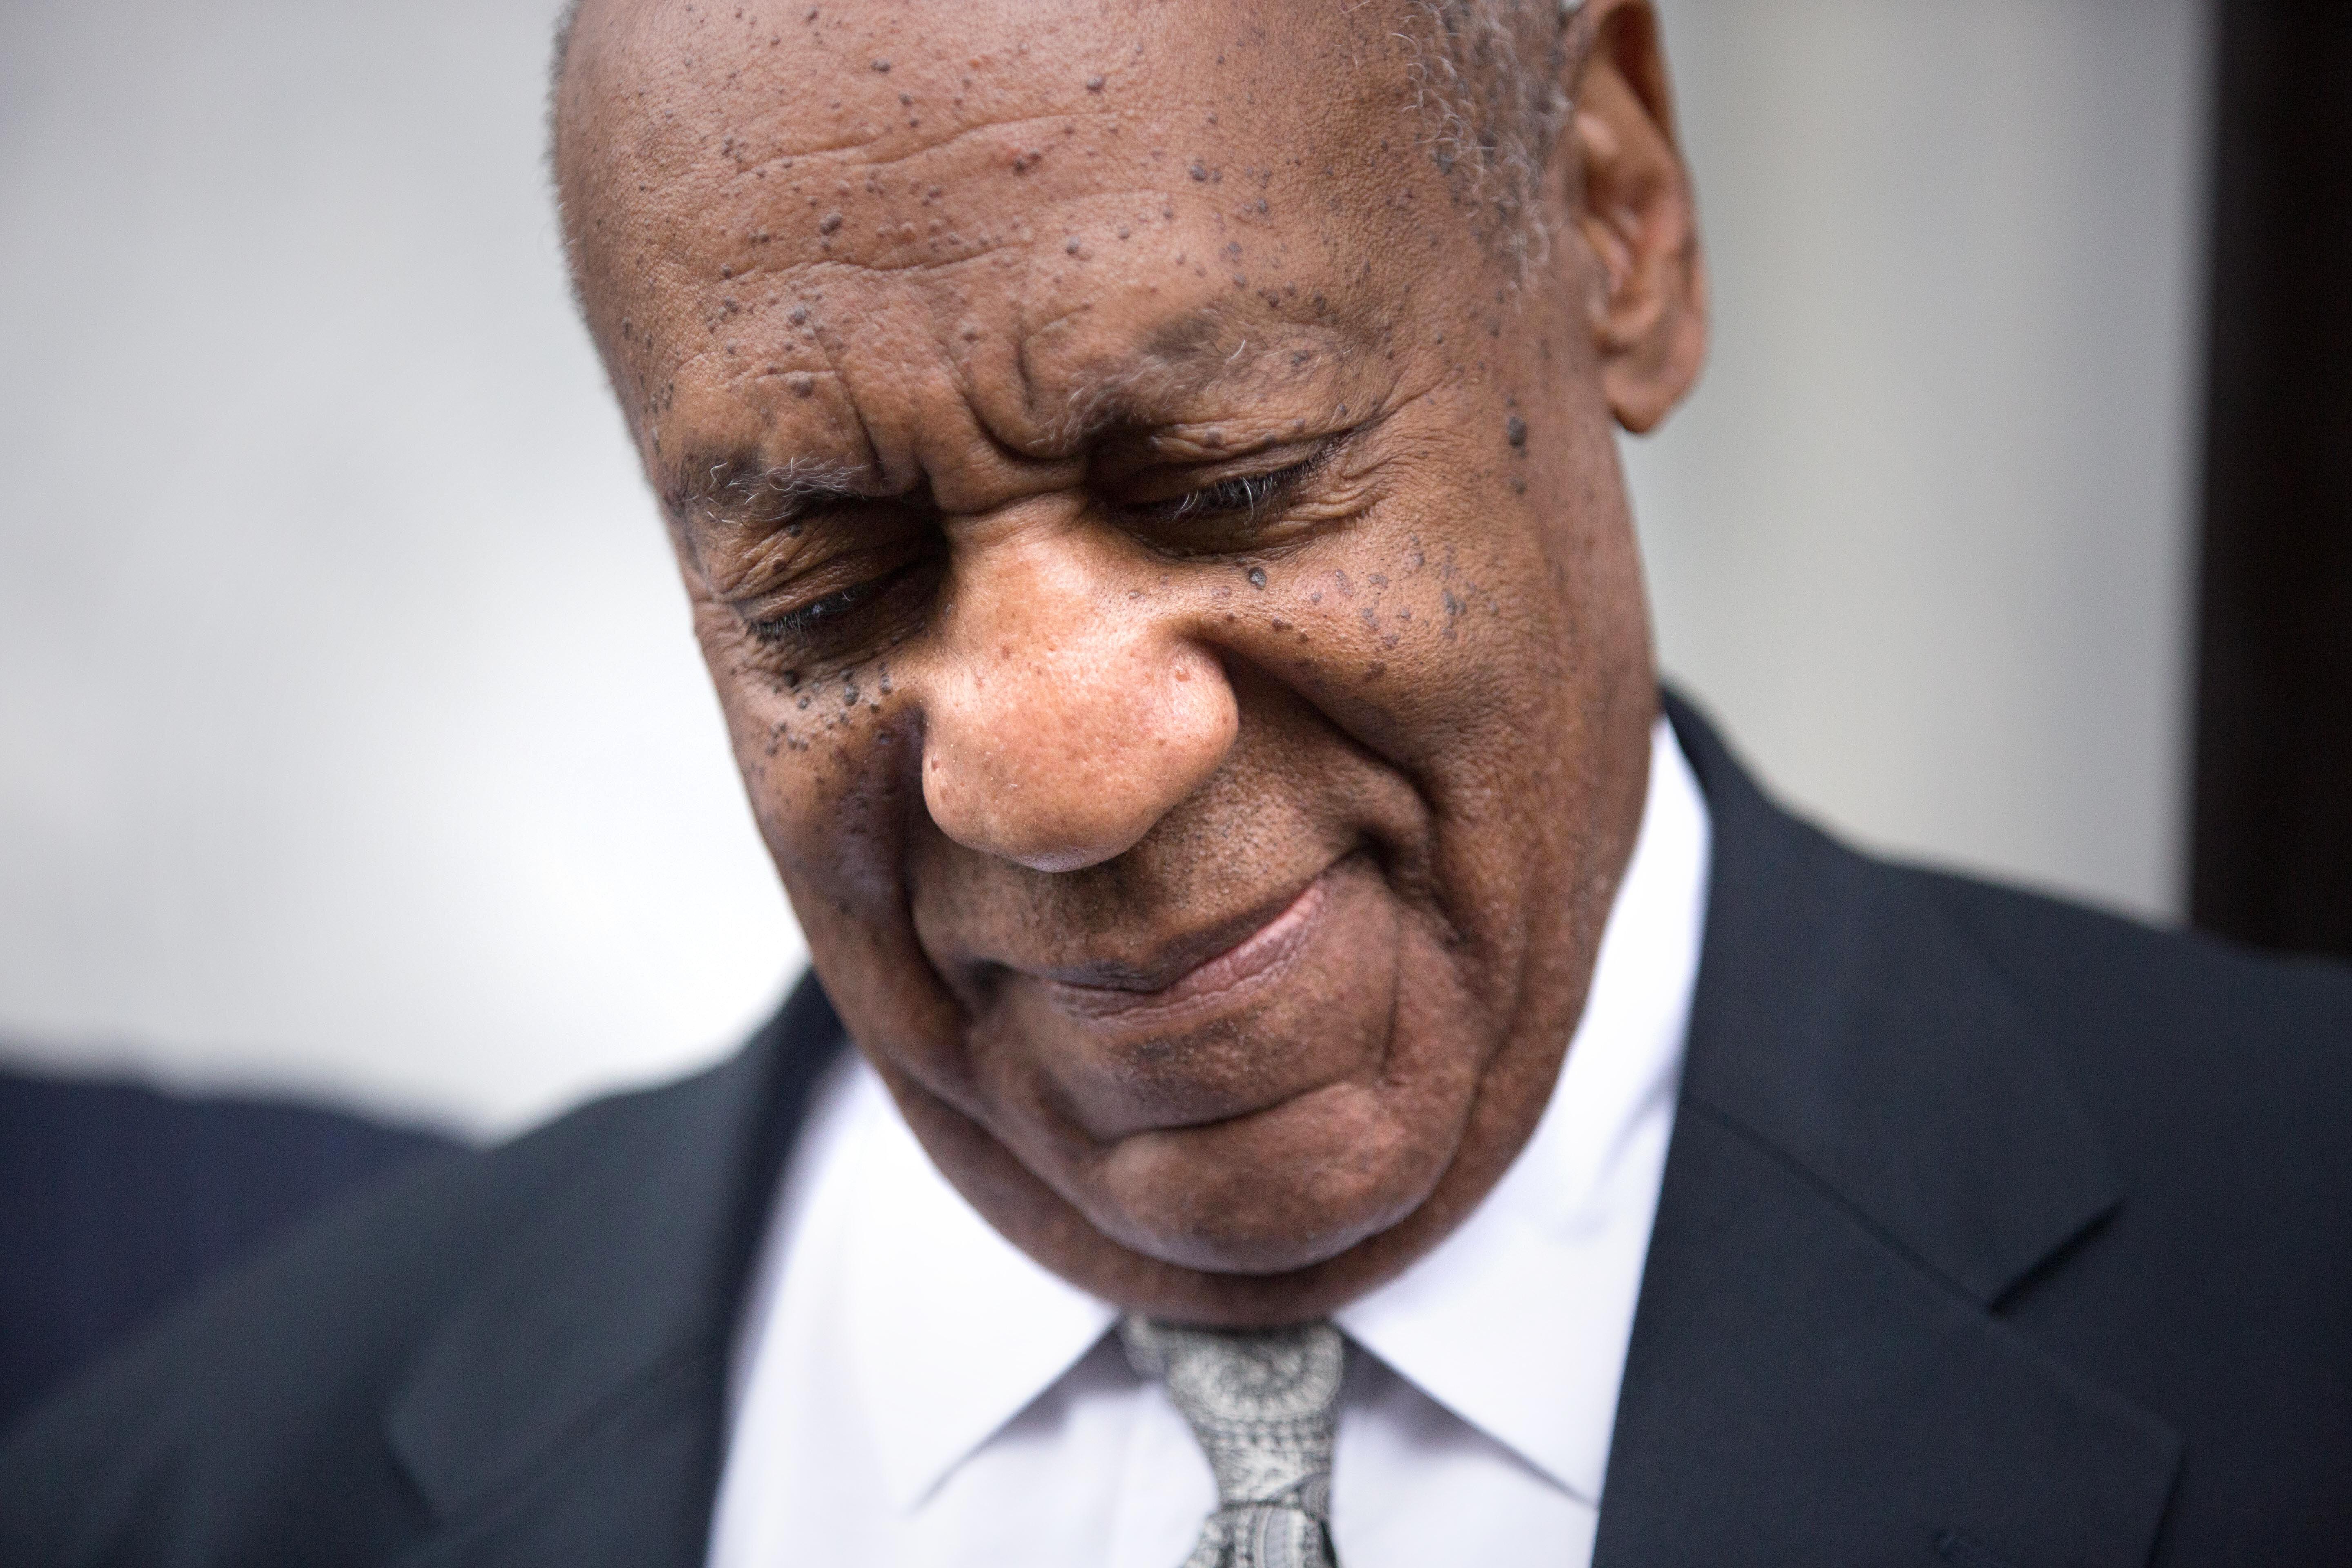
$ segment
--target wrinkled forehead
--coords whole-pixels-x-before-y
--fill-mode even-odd
[[[557,168],[584,300],[633,421],[657,426],[678,399],[773,371],[784,396],[866,341],[1010,356],[1017,376],[993,379],[1034,405],[1004,411],[1013,445],[1045,442],[1090,400],[1164,375],[1197,374],[1202,353],[1289,334],[1364,334],[1440,252],[1448,191],[1427,156],[1412,93],[1418,44],[1396,6],[1254,0],[801,0],[789,5],[590,0],[578,21],[558,99]],[[814,363],[801,342],[827,332],[831,344]]]

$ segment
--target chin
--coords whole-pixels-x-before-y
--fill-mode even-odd
[[[1428,1200],[1445,1173],[1452,1151],[1413,1135],[1373,1085],[1335,1084],[1248,1116],[1206,1126],[1139,1134],[1121,1141],[1082,1205],[1096,1227],[1125,1247],[1164,1264],[1201,1273],[1263,1278],[1293,1275],[1328,1264],[1408,1219]]]

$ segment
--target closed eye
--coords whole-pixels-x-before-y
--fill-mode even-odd
[[[909,563],[894,573],[853,584],[774,615],[745,623],[760,642],[799,642],[822,637],[841,622],[891,590],[913,567]]]
[[[914,610],[909,595],[926,586],[922,581],[939,564],[927,552],[909,559],[903,555],[895,566],[808,601],[763,615],[745,615],[742,625],[761,644],[804,653],[845,650],[848,645],[866,643]]]
[[[1285,468],[1263,473],[1232,475],[1164,499],[1126,504],[1119,509],[1148,527],[1223,521],[1251,524],[1288,500],[1291,494],[1324,460],[1321,453]]]
[[[827,625],[851,614],[887,587],[891,579],[853,585],[782,613],[749,623],[749,630],[762,642],[773,644],[805,638],[824,629]]]
[[[1307,470],[1310,465],[1303,463],[1272,473],[1230,477],[1177,498],[1169,514],[1171,520],[1201,515],[1223,515],[1239,512],[1255,512],[1283,496]]]

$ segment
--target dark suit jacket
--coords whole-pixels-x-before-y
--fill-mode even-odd
[[[1596,1551],[1604,1568],[1722,1563],[2074,1565],[2352,1563],[2352,974],[2265,960],[2016,893],[1860,858],[1769,805],[1701,724],[1677,706],[1675,718],[1712,808],[1716,857],[1684,1092],[1631,1348]],[[723,1447],[723,1388],[737,1298],[813,1078],[842,1040],[823,994],[805,984],[739,1058],[680,1085],[595,1104],[502,1151],[436,1167],[332,1220],[185,1312],[20,1434],[0,1458],[0,1563],[508,1564],[699,1564]]]
[[[184,1096],[124,1083],[72,1080],[0,1073],[0,1431],[42,1395],[207,1276],[245,1257],[323,1202],[404,1163],[456,1147],[448,1140],[319,1108],[249,1099]]]

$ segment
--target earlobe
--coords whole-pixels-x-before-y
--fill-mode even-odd
[[[1613,5],[1599,0],[1571,25],[1583,36],[1574,56],[1576,109],[1563,149],[1574,160],[1573,225],[1592,261],[1589,277],[1590,318],[1604,394],[1619,423],[1636,434],[1654,427],[1694,384],[1705,354],[1708,296],[1690,179],[1676,145],[1664,58],[1654,15],[1637,0]]]

